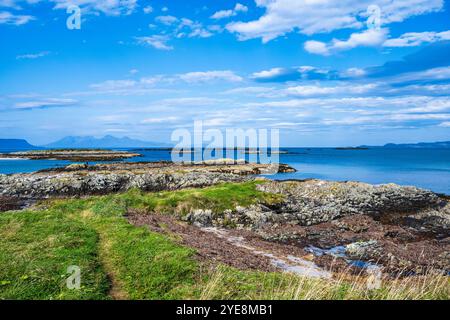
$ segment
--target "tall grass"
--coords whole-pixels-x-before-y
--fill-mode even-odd
[[[448,276],[431,271],[427,274],[422,276],[400,277],[393,278],[383,277],[380,287],[374,288],[368,284],[369,278],[364,274],[350,276],[346,273],[334,274],[333,279],[319,279],[285,273],[269,273],[250,271],[240,271],[225,266],[221,266],[211,273],[205,286],[199,298],[206,300],[215,299],[245,299],[268,300],[412,300],[439,299],[446,300],[450,299],[450,280]]]

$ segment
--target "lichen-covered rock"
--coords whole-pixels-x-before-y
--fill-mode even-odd
[[[262,191],[281,194],[286,198],[281,205],[274,210],[279,213],[283,213],[289,221],[303,225],[311,225],[332,220],[349,215],[362,214],[369,214],[379,219],[388,218],[391,213],[395,216],[419,212],[426,209],[440,210],[447,203],[433,192],[413,187],[405,187],[392,184],[380,185],[373,185],[356,182],[333,182],[317,180],[304,181],[270,182],[259,185],[258,189]]]
[[[174,173],[136,174],[129,172],[123,172],[121,173],[89,173],[81,175],[76,173],[70,173],[43,175],[0,175],[0,195],[7,197],[31,198],[38,199],[50,197],[67,196],[77,196],[101,194],[124,191],[134,188],[138,188],[145,191],[152,191],[175,190],[190,187],[202,187],[225,182],[241,182],[249,179],[244,176],[211,172],[199,173]]]
[[[380,245],[379,247],[377,240],[369,240],[371,241],[361,242],[357,242],[349,244],[345,246],[345,251],[348,256],[352,259],[367,259],[370,257],[375,255],[375,252],[379,253],[380,249]]]
[[[174,190],[191,187],[203,187],[226,182],[243,182],[252,179],[250,175],[259,174],[270,165],[247,163],[240,161],[234,163],[224,160],[217,163],[192,163],[188,164],[164,162],[142,163],[121,163],[89,165],[70,165],[66,167],[39,171],[35,173],[27,174],[0,175],[0,196],[36,199],[52,197],[79,196],[111,193],[125,191],[132,188],[138,188],[144,191],[151,191]],[[282,164],[278,170],[295,170]]]
[[[200,209],[196,209],[189,213],[185,218],[185,220],[199,227],[207,227],[212,225],[212,211],[208,209],[206,210]]]

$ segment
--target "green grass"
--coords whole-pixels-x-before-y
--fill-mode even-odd
[[[95,230],[82,223],[69,219],[59,212],[51,211],[34,212],[30,211],[0,214],[0,298],[5,299],[101,299],[105,297],[108,289],[108,282],[97,253],[98,235]],[[80,290],[70,290],[66,288],[67,268],[71,265],[78,265],[82,271],[82,286]]]
[[[253,181],[244,183],[227,183],[200,189],[193,188],[176,191],[168,191],[153,193],[145,193],[139,190],[135,189],[119,195],[111,195],[95,199],[94,211],[100,214],[105,212],[109,213],[113,210],[123,211],[127,207],[146,209],[146,211],[164,214],[174,214],[180,216],[187,214],[193,209],[210,209],[215,213],[221,213],[227,209],[233,209],[237,206],[241,206],[245,207],[252,204],[261,203],[269,205],[281,202],[283,196],[275,194],[261,192],[256,189],[256,185],[263,182],[257,182]]]
[[[280,196],[258,192],[255,187],[255,183],[225,184],[202,189],[189,189],[172,192],[146,193],[135,190],[120,194],[80,199],[57,200],[41,204],[41,209],[0,213],[0,299],[190,299],[194,298],[209,299],[449,299],[449,281],[447,277],[412,278],[406,281],[386,282],[380,290],[368,290],[361,279],[351,280],[340,278],[332,280],[317,280],[288,274],[242,271],[223,266],[212,271],[205,268],[194,259],[194,250],[181,245],[173,237],[152,232],[146,228],[133,226],[122,216],[131,208],[147,209],[158,213],[182,215],[194,208],[209,208],[219,212],[237,205],[245,206],[258,202],[272,204],[280,201]],[[71,264],[81,267],[81,290],[70,290],[66,287],[67,269]]]

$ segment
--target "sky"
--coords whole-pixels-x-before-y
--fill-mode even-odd
[[[442,0],[205,0],[102,0],[0,0],[0,138],[23,138],[36,145],[49,143],[66,136],[99,136],[109,135],[169,143],[173,131],[182,128],[192,129],[195,120],[202,120],[204,128],[280,129],[280,146],[352,146],[356,145],[450,140],[450,3]]]

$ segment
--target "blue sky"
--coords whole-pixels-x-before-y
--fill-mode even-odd
[[[44,144],[69,135],[115,135],[155,141],[169,141],[172,130],[192,127],[194,120],[203,120],[206,128],[280,128],[280,144],[286,146],[339,146],[445,140],[450,139],[450,3],[440,0],[316,0],[192,0],[186,1],[98,0],[0,0],[0,138],[25,138],[35,144]],[[66,25],[68,5],[78,5],[81,10],[81,29],[69,30]]]

